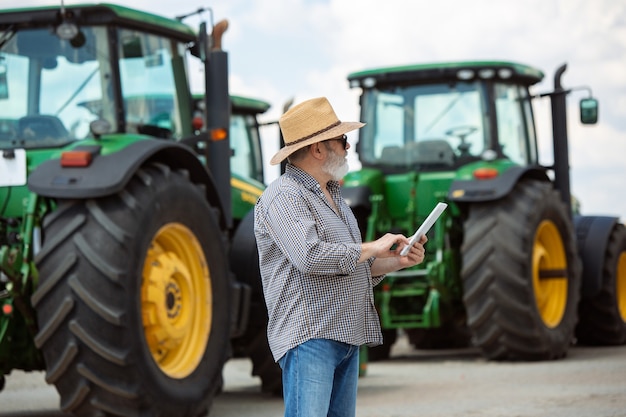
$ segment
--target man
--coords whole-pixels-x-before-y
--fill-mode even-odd
[[[255,208],[255,229],[263,287],[268,313],[268,340],[274,358],[282,368],[285,417],[354,417],[356,410],[359,346],[382,344],[380,325],[373,298],[373,286],[379,283],[387,273],[418,264],[423,261],[426,238],[414,245],[407,256],[399,256],[401,249],[408,244],[408,238],[398,234],[388,234],[372,242],[362,243],[356,219],[340,195],[339,180],[349,171],[346,157],[349,147],[345,133],[364,126],[361,122],[341,122],[325,97],[305,101],[288,110],[278,121],[286,144],[270,161],[274,165],[288,158],[287,170],[264,191]]]

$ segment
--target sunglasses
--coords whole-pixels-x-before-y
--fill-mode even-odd
[[[343,149],[346,149],[347,147],[347,137],[345,134],[331,139],[329,139],[326,141],[336,140],[340,141],[342,143]]]

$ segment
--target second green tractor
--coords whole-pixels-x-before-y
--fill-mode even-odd
[[[583,215],[570,192],[569,157],[565,98],[576,90],[562,86],[565,64],[555,72],[553,91],[535,95],[531,89],[545,77],[540,70],[520,63],[493,61],[468,61],[410,65],[361,71],[349,74],[350,87],[360,88],[361,121],[368,123],[360,130],[356,150],[362,169],[349,173],[344,182],[344,195],[361,223],[364,240],[372,240],[389,231],[411,235],[439,201],[450,205],[428,235],[424,264],[389,275],[374,292],[385,338],[384,346],[368,350],[370,360],[387,357],[400,329],[416,348],[443,348],[477,346],[486,358],[497,360],[544,360],[564,357],[572,344],[622,344],[626,342],[626,229],[617,217]],[[536,100],[550,100],[554,164],[541,165],[532,103]],[[580,100],[580,122],[591,125],[597,121],[598,103],[593,97]]]

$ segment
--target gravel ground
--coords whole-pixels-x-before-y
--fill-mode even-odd
[[[357,417],[469,417],[473,416],[490,417],[626,417],[626,346],[597,348],[575,347],[571,349],[567,358],[557,361],[524,363],[486,362],[475,349],[435,351],[418,351],[411,348],[403,337],[392,347],[391,360],[369,364],[367,375],[359,380]],[[251,364],[246,358],[228,361],[224,371],[225,391],[216,399],[209,417],[277,417],[283,415],[282,399],[260,393],[260,380],[250,376]],[[43,417],[64,416],[58,410],[58,396],[54,388],[45,384],[43,373],[13,372],[7,379],[5,390],[0,395],[0,417]]]

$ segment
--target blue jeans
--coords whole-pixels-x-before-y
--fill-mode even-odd
[[[312,339],[288,351],[278,362],[282,369],[283,391],[285,406],[285,417],[354,417],[356,413],[356,400],[359,362],[359,347],[327,339]]]

